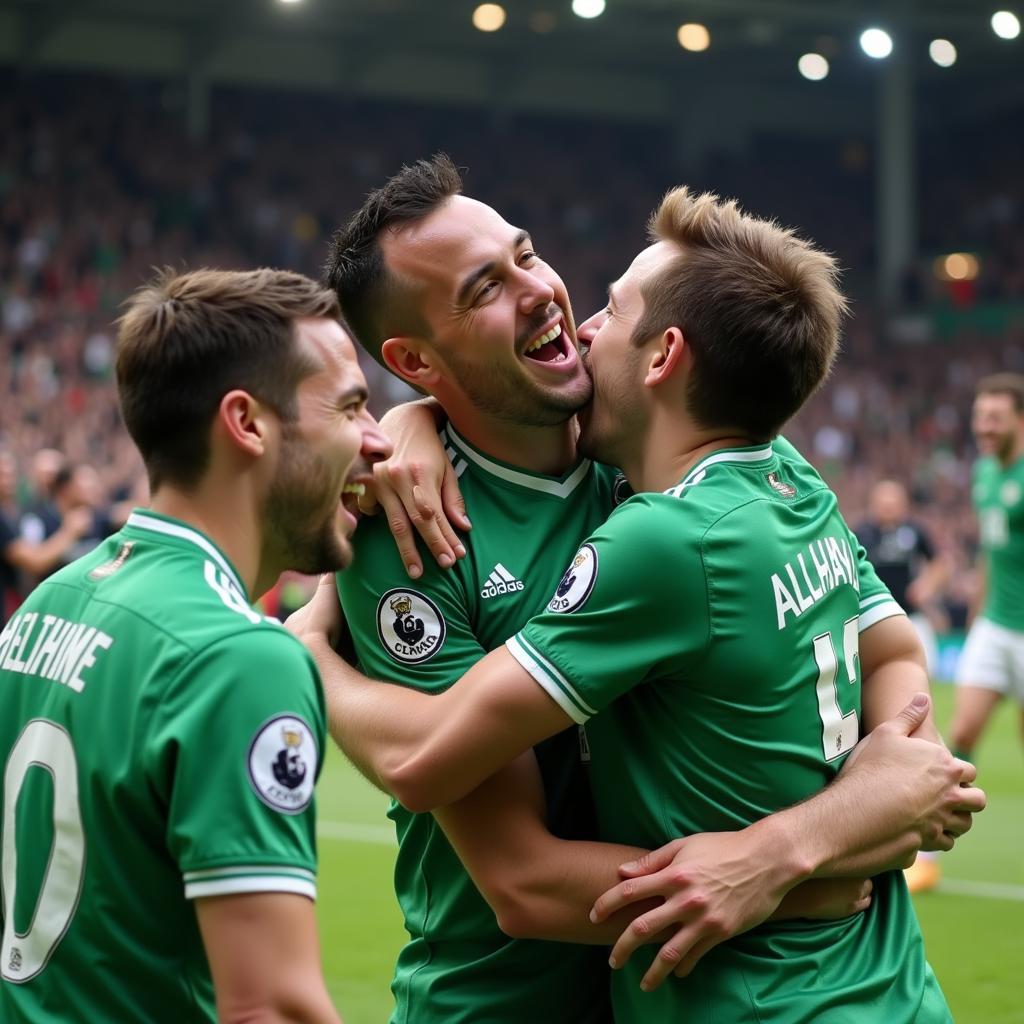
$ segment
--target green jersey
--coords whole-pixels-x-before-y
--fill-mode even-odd
[[[383,518],[362,520],[355,536],[355,561],[337,580],[361,668],[369,675],[435,693],[448,688],[481,657],[521,627],[546,600],[581,539],[605,519],[614,505],[615,473],[584,460],[559,479],[524,472],[483,455],[448,426],[441,436],[452,460],[474,529],[464,539],[468,554],[451,570],[442,570],[425,554],[423,577],[410,582]],[[431,814],[413,814],[394,803],[389,812],[396,824],[400,845],[394,882],[410,939],[400,954],[393,983],[395,1024],[522,1024],[529,1021],[587,1022],[609,1020],[606,953],[599,948],[509,938],[500,931],[494,916]],[[581,734],[574,728],[536,747],[552,833],[567,838],[592,838],[597,834],[581,751]]]
[[[993,455],[979,460],[974,468],[973,499],[978,518],[981,543],[987,570],[986,593],[982,616],[996,624],[1015,631],[1024,631],[1024,456],[1005,468]]]
[[[838,512],[835,497],[811,468],[782,441],[777,452],[770,446],[718,451],[694,467],[680,485],[663,494],[643,494],[627,500],[579,550],[545,610],[508,642],[509,650],[576,722],[590,721],[591,776],[602,838],[651,848],[696,832],[736,830],[810,796],[831,781],[859,737],[860,681],[857,632],[900,610],[866,564],[860,571],[857,542]],[[613,979],[614,1014],[620,1023],[757,1021],[761,1024],[859,1024],[864,1021],[928,1024],[951,1019],[924,955],[921,938],[901,873],[891,872],[877,878],[870,910],[831,923],[805,920],[764,925],[711,950],[688,979],[672,978],[652,995],[641,992],[638,984],[654,953],[637,953]]]
[[[2,797],[2,923],[0,1021],[192,1022],[216,1020],[211,976],[191,899],[249,892],[286,892],[315,897],[314,783],[326,732],[323,699],[315,667],[302,645],[279,625],[254,611],[234,568],[210,540],[184,523],[137,510],[122,531],[39,586],[0,633],[0,761],[4,766]]]

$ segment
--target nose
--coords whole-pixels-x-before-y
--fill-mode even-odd
[[[523,285],[520,300],[521,312],[528,313],[540,307],[547,307],[553,302],[555,294],[554,286],[538,274],[532,272],[525,268],[520,271],[523,276]]]
[[[393,454],[393,445],[390,439],[382,430],[376,419],[368,410],[363,410],[360,426],[362,435],[360,454],[370,466],[388,459]]]
[[[577,331],[577,335],[580,341],[589,345],[600,328],[603,324],[605,319],[605,311],[603,310],[594,314],[578,327]]]

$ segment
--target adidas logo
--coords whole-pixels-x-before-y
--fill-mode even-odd
[[[513,576],[501,563],[497,563],[494,569],[489,575],[487,583],[481,591],[481,596],[485,599],[505,594],[524,590],[524,583]]]

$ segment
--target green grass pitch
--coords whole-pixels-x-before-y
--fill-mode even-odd
[[[1024,944],[1024,768],[1016,709],[1004,704],[979,753],[979,778],[989,795],[989,808],[953,853],[943,857],[944,878],[941,890],[915,898],[930,960],[947,995],[957,1024],[1024,1024]],[[383,817],[387,801],[360,778],[335,750],[328,757],[319,790],[320,844],[319,916],[325,974],[331,993],[348,1024],[384,1024],[392,1006],[389,985],[394,958],[405,934],[390,885],[395,849],[391,824]],[[937,685],[935,695],[940,726],[948,721],[953,689]]]

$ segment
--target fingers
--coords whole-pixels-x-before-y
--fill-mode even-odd
[[[414,580],[422,576],[422,563],[416,546],[414,529],[402,502],[394,491],[381,489],[378,494],[378,498],[387,518],[388,525],[408,575]]]
[[[636,860],[623,863],[619,867],[619,874],[623,877],[633,877],[651,874],[668,866],[674,858],[683,842],[683,839],[677,839],[655,850],[649,852]]]
[[[413,489],[412,495],[418,513],[412,516],[413,524],[441,566],[447,568],[454,564],[456,558],[464,557],[466,552],[442,508],[443,504],[443,495],[441,506],[436,506],[426,495],[424,489],[417,485]]]
[[[970,762],[955,758],[954,765],[959,771],[961,785],[970,785],[974,783],[977,777],[977,767]]]
[[[662,896],[669,887],[665,878],[660,873],[627,879],[601,895],[595,903],[590,914],[590,920],[594,923],[600,923],[619,910],[631,904],[651,897]],[[630,927],[634,927],[641,918],[637,918]]]
[[[443,513],[452,524],[460,530],[468,531],[473,528],[465,509],[465,504],[458,483],[458,479],[450,464],[442,480],[441,495]]]
[[[926,693],[922,692],[914,695],[910,703],[903,708],[895,717],[882,725],[888,725],[896,731],[908,736],[924,722],[931,708],[931,697]]]
[[[715,927],[709,931],[704,921],[698,927],[688,926],[681,929],[659,949],[650,967],[641,980],[641,989],[648,992],[653,991],[661,985],[670,974],[675,974],[678,978],[687,976],[704,954],[728,937],[728,933]]]
[[[956,791],[955,799],[950,808],[956,812],[980,813],[987,805],[987,797],[984,791],[977,787],[961,785]]]

